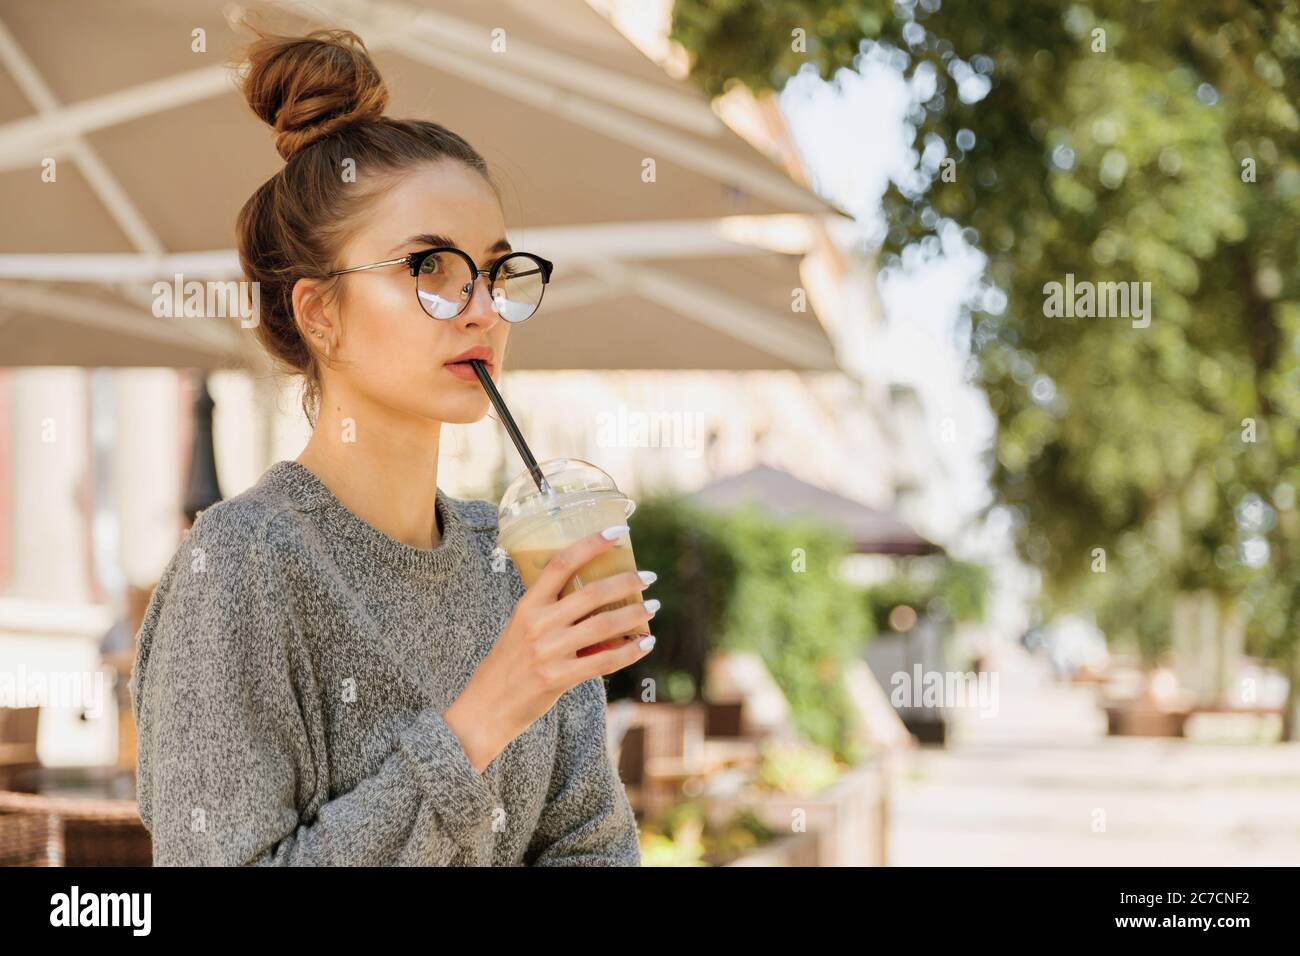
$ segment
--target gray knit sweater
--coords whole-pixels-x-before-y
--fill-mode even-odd
[[[436,549],[417,549],[386,535],[348,510],[310,470],[294,461],[279,461],[248,491],[202,512],[163,574],[142,624],[130,688],[138,730],[138,796],[157,865],[640,865],[637,828],[627,797],[606,750],[606,686],[599,676],[574,687],[478,774],[442,716],[504,628],[524,588],[513,565],[496,547],[496,509],[490,502],[449,497],[437,489],[436,510],[443,540]]]

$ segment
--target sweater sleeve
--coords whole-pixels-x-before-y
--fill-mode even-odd
[[[488,832],[499,798],[489,780],[474,770],[459,741],[436,707],[420,711],[398,732],[377,773],[309,811],[313,795],[329,788],[316,777],[322,770],[314,758],[290,660],[300,660],[296,629],[285,592],[273,590],[262,541],[243,546],[206,511],[194,526],[154,596],[143,625],[131,685],[138,730],[138,787],[141,817],[152,835],[155,865],[383,865],[413,861],[415,845],[427,846],[432,832],[439,864]]]
[[[641,866],[639,838],[635,817],[606,745],[606,713],[607,699],[603,677],[594,677],[567,692],[561,711],[557,759],[547,800],[524,860],[530,866]]]

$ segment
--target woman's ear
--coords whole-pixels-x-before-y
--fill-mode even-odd
[[[328,359],[336,349],[338,340],[338,326],[332,309],[328,308],[323,296],[323,280],[311,278],[300,278],[295,284],[292,291],[292,302],[295,322],[300,333],[311,348],[321,353]]]

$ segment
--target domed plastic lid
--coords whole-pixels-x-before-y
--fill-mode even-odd
[[[504,530],[536,515],[547,514],[561,509],[609,498],[626,498],[618,489],[614,481],[606,472],[589,462],[572,458],[561,458],[540,462],[539,466],[552,494],[544,496],[529,472],[525,470],[513,480],[503,495],[498,509],[499,529]]]

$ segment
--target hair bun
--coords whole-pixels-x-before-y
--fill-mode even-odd
[[[254,112],[277,132],[276,149],[286,161],[304,147],[344,127],[380,118],[388,101],[388,90],[359,36],[348,30],[319,30],[303,36],[261,35],[246,51],[247,69],[243,81],[244,96]]]

